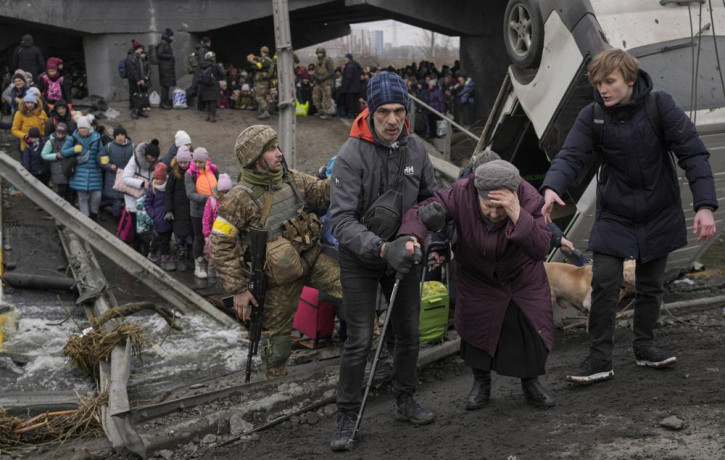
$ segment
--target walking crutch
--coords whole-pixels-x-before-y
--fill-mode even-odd
[[[397,272],[393,289],[391,293],[390,299],[379,341],[366,385],[365,390],[352,435],[349,441],[353,441],[359,429],[363,416],[366,404],[372,385],[380,355],[385,342],[385,336],[392,314],[392,310],[394,306],[400,282],[405,275]],[[414,265],[419,264],[422,258],[422,253],[419,247],[415,247]]]

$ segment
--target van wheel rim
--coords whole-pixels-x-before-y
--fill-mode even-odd
[[[522,57],[526,56],[529,52],[531,48],[532,39],[531,22],[532,24],[530,12],[522,5],[520,4],[511,10],[508,20],[508,39],[511,49],[517,56]]]

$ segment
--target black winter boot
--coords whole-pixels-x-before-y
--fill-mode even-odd
[[[546,408],[550,408],[555,406],[555,400],[548,394],[546,389],[541,384],[536,377],[534,378],[522,378],[521,380],[522,390],[527,401],[537,407]]]
[[[408,421],[415,425],[425,425],[431,423],[435,420],[435,415],[430,411],[420,406],[411,393],[401,393],[401,394],[396,395],[395,407],[396,405],[396,419],[403,421]]]
[[[488,402],[490,398],[491,388],[491,376],[490,371],[486,371],[478,369],[473,369],[474,381],[467,399],[466,408],[468,410],[475,410],[483,408]]]
[[[187,249],[185,244],[177,244],[176,249],[176,253],[177,257],[176,266],[177,271],[181,271],[182,272],[187,270],[189,262],[187,256]]]

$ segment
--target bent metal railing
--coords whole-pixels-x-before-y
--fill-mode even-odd
[[[479,137],[456,122],[448,116],[438,111],[418,98],[410,94],[411,101],[411,105],[408,119],[411,132],[415,131],[415,121],[416,105],[422,106],[423,108],[439,117],[447,123],[445,136],[443,137],[444,141],[443,148],[443,155],[446,160],[450,162],[451,130],[451,125],[477,142],[479,141]]]

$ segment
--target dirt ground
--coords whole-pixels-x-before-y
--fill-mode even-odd
[[[564,375],[585,356],[587,339],[584,331],[559,333],[543,381],[558,404],[551,410],[534,409],[525,403],[517,379],[493,376],[492,403],[480,411],[465,411],[465,401],[473,379],[458,358],[450,358],[421,372],[418,393],[421,402],[438,415],[434,424],[416,428],[393,419],[393,395],[389,392],[375,396],[366,412],[359,440],[352,453],[340,454],[339,458],[433,458],[524,459],[564,458],[581,459],[668,459],[723,458],[725,402],[722,391],[725,361],[717,350],[722,349],[725,324],[721,307],[712,307],[695,314],[681,315],[679,323],[658,329],[659,345],[678,351],[679,362],[673,368],[660,371],[636,367],[629,347],[630,331],[623,328],[616,330],[615,379],[590,387],[577,387],[564,382]],[[330,456],[329,441],[335,426],[334,416],[315,425],[287,423],[227,449],[206,452],[201,459],[261,458],[293,459]],[[672,431],[660,426],[661,420],[674,415],[684,422],[684,429]]]
[[[517,379],[494,376],[491,405],[479,411],[465,411],[464,404],[473,378],[457,356],[449,357],[419,371],[419,400],[438,415],[434,424],[417,428],[393,420],[393,396],[388,386],[372,394],[355,450],[334,457],[354,459],[384,458],[547,459],[552,458],[595,459],[676,459],[725,458],[725,391],[725,359],[722,354],[725,331],[725,310],[719,305],[662,312],[662,325],[656,330],[659,344],[678,353],[678,364],[660,371],[636,367],[629,344],[632,324],[622,319],[616,332],[615,379],[586,388],[565,383],[564,376],[586,356],[588,339],[584,330],[557,331],[555,348],[548,359],[547,374],[541,379],[557,401],[555,409],[536,410],[525,403]],[[211,448],[201,438],[155,458],[196,459],[268,458],[273,459],[330,458],[329,441],[335,426],[334,405],[318,410],[322,417],[297,417],[225,447]],[[257,122],[253,114],[221,110],[217,124],[206,123],[197,111],[153,111],[149,119],[131,120],[123,106],[113,106],[125,114],[117,120],[102,120],[107,127],[122,123],[136,142],[158,138],[165,153],[177,128],[188,131],[195,146],[205,146],[224,172],[238,172],[233,150],[234,140],[243,129]],[[297,169],[313,172],[335,154],[348,135],[346,121],[297,118]],[[710,272],[690,276],[691,283],[675,283],[669,286],[665,302],[725,294],[725,279],[719,270],[725,267],[725,241],[720,239],[702,259]],[[107,441],[101,440],[68,443],[60,448],[47,446],[15,458],[49,459],[134,458],[112,452]],[[660,422],[673,415],[683,422],[680,429],[663,428]],[[268,121],[276,129],[275,116]],[[221,441],[228,433],[219,433]]]
[[[247,127],[256,124],[267,124],[278,130],[278,117],[274,115],[264,121],[256,120],[256,112],[232,110],[218,110],[218,122],[214,123],[205,122],[203,113],[193,109],[181,110],[152,110],[149,118],[134,120],[130,118],[127,107],[112,103],[111,107],[121,112],[121,116],[113,120],[103,120],[99,122],[112,130],[118,124],[122,124],[136,143],[158,138],[163,156],[173,142],[175,131],[182,129],[190,135],[194,147],[204,146],[210,153],[213,162],[217,163],[223,172],[233,172],[232,177],[235,178],[239,168],[234,152],[234,146],[237,136]],[[313,173],[338,152],[339,148],[348,136],[349,130],[347,122],[339,119],[321,120],[316,117],[298,117],[296,124],[296,158],[295,169]]]

